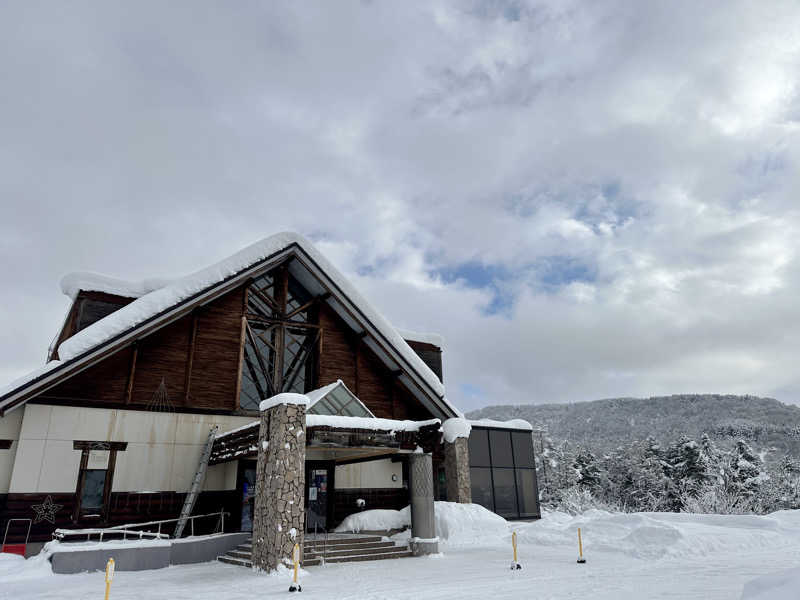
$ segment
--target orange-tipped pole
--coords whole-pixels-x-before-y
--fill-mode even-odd
[[[581,529],[579,526],[578,531],[579,553],[579,558],[576,562],[580,564],[587,562],[586,561],[583,556],[582,547],[582,542]]]

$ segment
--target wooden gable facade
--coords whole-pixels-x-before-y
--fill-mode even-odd
[[[30,402],[109,408],[250,414],[254,411],[241,408],[239,399],[242,370],[247,368],[244,349],[247,339],[248,295],[252,293],[249,281],[109,356],[35,397]],[[378,418],[425,420],[433,416],[398,379],[398,371],[389,369],[363,341],[363,334],[357,334],[319,295],[312,300],[308,312],[308,326],[320,331],[308,359],[311,363],[302,393],[341,379]],[[80,311],[75,309],[84,298],[82,293],[71,310],[65,332],[78,320]],[[283,278],[291,277],[283,265],[273,270]],[[85,298],[105,300],[101,295],[93,294]],[[53,354],[57,356],[58,348],[56,344]]]

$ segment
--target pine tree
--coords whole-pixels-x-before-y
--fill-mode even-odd
[[[731,491],[740,496],[751,497],[757,493],[761,485],[766,479],[766,474],[762,472],[762,461],[744,440],[738,440],[730,461],[730,477],[728,484]]]
[[[597,490],[600,486],[601,480],[601,476],[596,457],[592,453],[584,449],[580,449],[572,464],[576,480],[576,485],[582,488],[592,491]]]

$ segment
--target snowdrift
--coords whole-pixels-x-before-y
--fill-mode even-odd
[[[540,521],[516,525],[520,542],[537,546],[576,545],[578,526],[582,529],[584,547],[587,553],[594,551],[622,553],[635,558],[647,559],[694,556],[699,558],[734,551],[747,552],[757,548],[773,548],[790,543],[787,528],[796,529],[800,524],[800,511],[780,511],[767,516],[691,514],[683,513],[613,513],[597,510],[591,510],[581,515],[573,516],[557,512],[545,513]]]
[[[498,542],[509,534],[509,522],[478,504],[463,504],[448,502],[435,502],[436,534],[441,540],[456,545]],[[350,515],[336,528],[336,532],[384,531],[394,529],[410,528],[410,506],[398,511],[377,509]]]

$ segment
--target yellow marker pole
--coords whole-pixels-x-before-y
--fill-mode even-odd
[[[113,558],[109,558],[106,568],[105,575],[105,600],[109,600],[110,586],[113,579],[115,568],[115,562]]]
[[[586,562],[586,561],[583,557],[582,548],[582,544],[581,529],[579,526],[578,531],[579,553],[579,558],[576,563],[582,564]]]
[[[517,533],[512,531],[513,562],[510,569],[517,570],[522,568],[518,562],[517,549]]]
[[[298,592],[303,591],[298,581],[298,577],[299,561],[300,553],[299,544],[295,544],[293,550],[293,582],[290,586],[289,591],[292,592]]]

